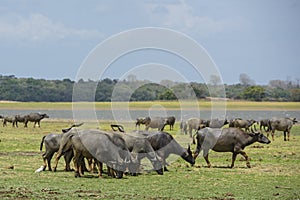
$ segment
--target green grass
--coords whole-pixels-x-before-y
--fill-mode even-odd
[[[211,109],[212,103],[213,102],[201,100],[197,102],[189,101],[185,101],[181,102],[181,104],[177,101],[165,101],[143,102],[129,102],[129,109],[148,109],[150,108],[155,109],[161,109],[161,107],[168,109],[174,110],[185,109],[195,109],[195,106],[199,106],[199,110],[204,110]],[[226,101],[226,108],[229,110],[300,110],[300,102],[263,102],[241,101]],[[44,110],[49,109],[64,110],[68,110],[72,109],[72,102],[54,102],[56,103],[48,102],[0,102],[0,109],[14,109],[25,110],[23,109],[38,110],[42,109]],[[100,110],[112,108],[112,102],[96,102],[95,105],[96,109]],[[122,109],[128,107],[127,102],[114,102],[113,104],[114,108]],[[79,102],[75,105],[83,109],[88,108],[93,104],[86,102]],[[215,102],[215,106],[224,105],[224,102]]]
[[[162,176],[152,172],[143,174],[136,177],[127,176],[120,180],[110,178],[105,175],[102,179],[96,178],[96,174],[86,173],[84,178],[75,178],[73,172],[66,172],[62,171],[65,162],[61,159],[56,173],[47,171],[37,174],[33,172],[43,164],[39,147],[42,136],[51,132],[59,133],[61,129],[69,126],[72,121],[61,121],[43,120],[40,128],[24,128],[0,127],[0,199],[127,199],[243,199],[300,199],[300,126],[294,126],[292,130],[291,141],[284,142],[282,133],[276,133],[275,141],[268,145],[256,143],[245,149],[251,160],[252,168],[248,169],[239,155],[233,169],[225,168],[231,164],[231,154],[211,152],[209,157],[213,168],[207,168],[204,160],[201,155],[197,158],[195,166],[191,167],[179,157],[175,162],[170,162],[169,171]],[[184,147],[189,139],[179,133],[176,123],[175,131],[170,131],[178,141],[183,141]],[[109,130],[109,122],[101,121],[100,125],[101,129]],[[124,123],[126,130],[134,130],[134,123]],[[96,123],[89,123],[82,128],[97,127]],[[194,144],[191,149],[195,149]]]

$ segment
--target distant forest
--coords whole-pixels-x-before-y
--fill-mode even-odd
[[[68,102],[72,101],[73,85],[80,83],[79,89],[84,94],[89,90],[91,85],[97,85],[95,96],[95,101],[103,102],[112,100],[112,93],[115,101],[143,101],[166,100],[189,99],[194,95],[199,99],[203,99],[213,97],[219,97],[218,87],[221,81],[212,76],[209,84],[216,86],[214,91],[209,91],[207,85],[203,83],[190,82],[190,83],[175,82],[168,80],[164,80],[159,84],[144,80],[145,81],[137,80],[134,75],[130,75],[127,80],[119,80],[106,78],[97,82],[89,80],[81,80],[77,83],[69,79],[57,80],[51,80],[28,78],[18,78],[14,76],[4,76],[0,75],[0,100],[29,102],[27,101],[40,102]],[[294,81],[288,80],[271,80],[268,85],[256,85],[253,80],[249,78],[246,74],[241,74],[239,84],[225,85],[226,98],[238,100],[265,101],[300,101],[300,93],[299,80]],[[88,101],[83,94],[81,98],[76,100],[80,101]],[[192,94],[188,94],[192,91]]]

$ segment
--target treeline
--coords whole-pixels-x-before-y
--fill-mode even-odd
[[[97,82],[90,80],[81,80],[76,83],[70,79],[56,80],[51,80],[27,78],[18,78],[14,76],[0,76],[0,100],[17,101],[34,101],[39,102],[43,101],[50,102],[68,102],[72,101],[73,86],[77,83],[79,93],[83,93],[77,101],[89,101],[84,94],[91,92],[95,92],[95,101],[143,101],[166,100],[189,99],[195,97],[199,99],[214,97],[223,97],[219,91],[222,87],[215,81],[208,84],[192,82],[190,83],[175,82],[168,80],[163,80],[160,84],[137,80],[119,80],[106,78]],[[299,81],[290,81],[274,80],[270,81],[268,85],[256,85],[252,82],[241,79],[239,84],[225,85],[226,98],[243,100],[260,101],[300,101],[300,94]],[[96,85],[96,91],[91,91],[93,85]],[[214,86],[212,90],[208,91],[208,86]]]

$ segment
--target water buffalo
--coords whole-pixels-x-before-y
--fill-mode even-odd
[[[196,118],[191,118],[187,120],[187,124],[189,132],[190,137],[192,137],[192,132],[193,130],[197,131],[198,129],[206,126],[206,121],[202,119]]]
[[[66,133],[65,133],[61,140],[60,148],[59,149],[55,161],[55,165],[54,169],[56,169],[58,162],[59,158],[61,157],[62,153],[72,147],[74,151],[74,155],[75,177],[82,176],[81,172],[82,172],[81,166],[82,166],[83,157],[92,158],[99,164],[98,168],[99,172],[99,177],[102,177],[101,163],[106,163],[109,167],[114,169],[118,178],[122,178],[124,170],[126,169],[128,163],[131,159],[131,155],[129,151],[123,138],[118,134],[109,133],[96,129],[91,129],[83,130],[73,129]]]
[[[181,146],[173,137],[173,136],[166,132],[159,131],[155,132],[149,132],[145,131],[147,132],[140,132],[140,134],[142,134],[146,136],[150,143],[153,148],[161,159],[162,159],[165,172],[166,171],[168,171],[166,165],[167,165],[166,160],[170,154],[173,154],[178,155],[186,161],[193,165],[195,162],[194,157],[193,159],[192,153],[190,149],[190,146],[186,149]]]
[[[252,119],[250,120],[235,119],[233,122],[233,127],[240,128],[245,128],[245,132],[246,131],[250,132],[250,129],[249,129],[253,124],[257,123],[256,121]]]
[[[37,126],[36,125],[37,123],[40,128],[40,121],[45,118],[49,118],[50,117],[46,114],[36,113],[31,113],[29,114],[23,117],[25,117],[25,123],[24,121],[25,126],[23,127],[27,127],[28,122],[34,122],[34,126],[33,127]]]
[[[131,153],[133,157],[137,162],[136,163],[131,165],[132,166],[129,170],[133,176],[137,174],[140,163],[143,158],[148,158],[152,164],[153,168],[155,169],[158,174],[162,175],[163,173],[162,165],[161,160],[157,155],[150,143],[144,135],[137,133],[132,132],[134,133],[120,133],[120,136],[125,140],[127,148],[128,148]]]
[[[267,144],[271,143],[269,139],[261,133],[248,133],[238,128],[229,128],[219,129],[205,128],[197,131],[197,145],[196,149],[194,153],[195,160],[199,154],[202,149],[203,151],[203,156],[207,163],[208,167],[212,167],[208,159],[208,154],[210,149],[211,149],[217,152],[232,152],[232,162],[230,167],[232,168],[234,167],[234,163],[236,159],[237,154],[241,154],[246,160],[246,164],[249,169],[251,166],[247,154],[243,151],[246,146],[250,145],[255,142],[258,142]]]
[[[16,119],[15,121],[15,116],[5,116],[7,117],[3,117],[3,127],[7,126],[7,122],[13,123],[12,124],[12,126],[15,127]]]
[[[173,130],[176,118],[173,116],[172,116],[165,118],[164,126],[165,125],[169,125],[170,126],[170,130]]]
[[[51,164],[51,160],[55,152],[56,152],[59,150],[61,139],[64,133],[68,132],[69,131],[74,127],[78,127],[82,125],[83,123],[79,124],[75,124],[68,128],[64,129],[62,129],[62,134],[57,134],[51,133],[43,137],[40,146],[40,151],[42,151],[43,145],[44,143],[45,145],[45,153],[42,154],[44,164],[43,165],[43,172],[46,168],[47,164],[48,164],[48,170],[51,171],[52,171]],[[65,162],[66,166],[65,167],[65,171],[69,171],[71,170],[70,166],[70,162],[74,155],[72,149],[69,149],[71,150],[65,152],[64,155]]]
[[[296,118],[271,118],[273,119],[269,120],[269,127],[268,125],[270,132],[271,130],[272,139],[274,142],[274,136],[275,130],[282,131],[284,132],[284,141],[288,140],[289,142],[290,133],[291,127],[292,129],[293,124],[297,123],[297,122]],[[288,136],[287,140],[286,138],[286,132]]]
[[[211,120],[207,120],[208,123],[206,123],[207,126],[205,127],[216,128],[221,128],[225,125],[229,123],[227,120],[228,119],[222,120],[217,119],[213,119]]]
[[[136,129],[136,131],[138,126],[139,128],[140,131],[140,126],[141,124],[145,124],[146,123],[145,118],[137,118],[135,123]]]
[[[26,117],[25,116],[17,115],[15,117],[15,124],[17,128],[18,126],[18,122],[25,123],[26,119]]]
[[[269,131],[269,119],[263,119],[261,120],[260,121],[260,131],[262,131],[262,127],[263,128],[265,132]],[[266,128],[267,126],[267,130]]]
[[[151,128],[153,129],[156,128],[160,131],[162,131],[164,129],[165,123],[165,119],[161,117],[155,117],[149,118],[151,117],[146,117],[145,120],[145,126],[146,126],[145,130],[148,131],[150,127]]]
[[[43,166],[43,170],[44,172],[48,163],[48,170],[51,171],[52,171],[51,164],[51,160],[54,154],[54,153],[58,151],[60,146],[60,142],[63,134],[58,134],[50,133],[42,138],[41,144],[40,147],[40,151],[42,151],[43,143],[45,143],[45,153],[42,154],[43,160],[44,162]],[[71,158],[72,160],[74,154],[73,153],[72,149],[69,150],[64,153],[65,165],[65,171],[69,171],[71,170],[70,166]]]
[[[180,126],[180,130],[182,134],[185,133],[183,134],[187,134],[187,122],[186,122],[182,120],[181,119]]]

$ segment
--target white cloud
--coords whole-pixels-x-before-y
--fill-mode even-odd
[[[146,4],[145,8],[150,17],[155,20],[155,22],[163,26],[185,32],[189,33],[198,34],[204,36],[208,36],[212,34],[218,33],[224,30],[230,30],[233,26],[234,21],[227,19],[215,19],[209,16],[201,16],[200,10],[195,11],[193,7],[189,5],[184,1],[179,1],[175,3],[174,2],[170,3],[152,3]],[[238,22],[238,20],[235,21]]]
[[[32,14],[25,18],[18,15],[1,17],[0,20],[0,38],[8,38],[18,40],[38,41],[51,40],[55,40],[71,38],[78,38],[83,39],[104,37],[101,32],[94,30],[76,29],[67,27],[63,24],[59,22],[54,21],[41,14]]]

